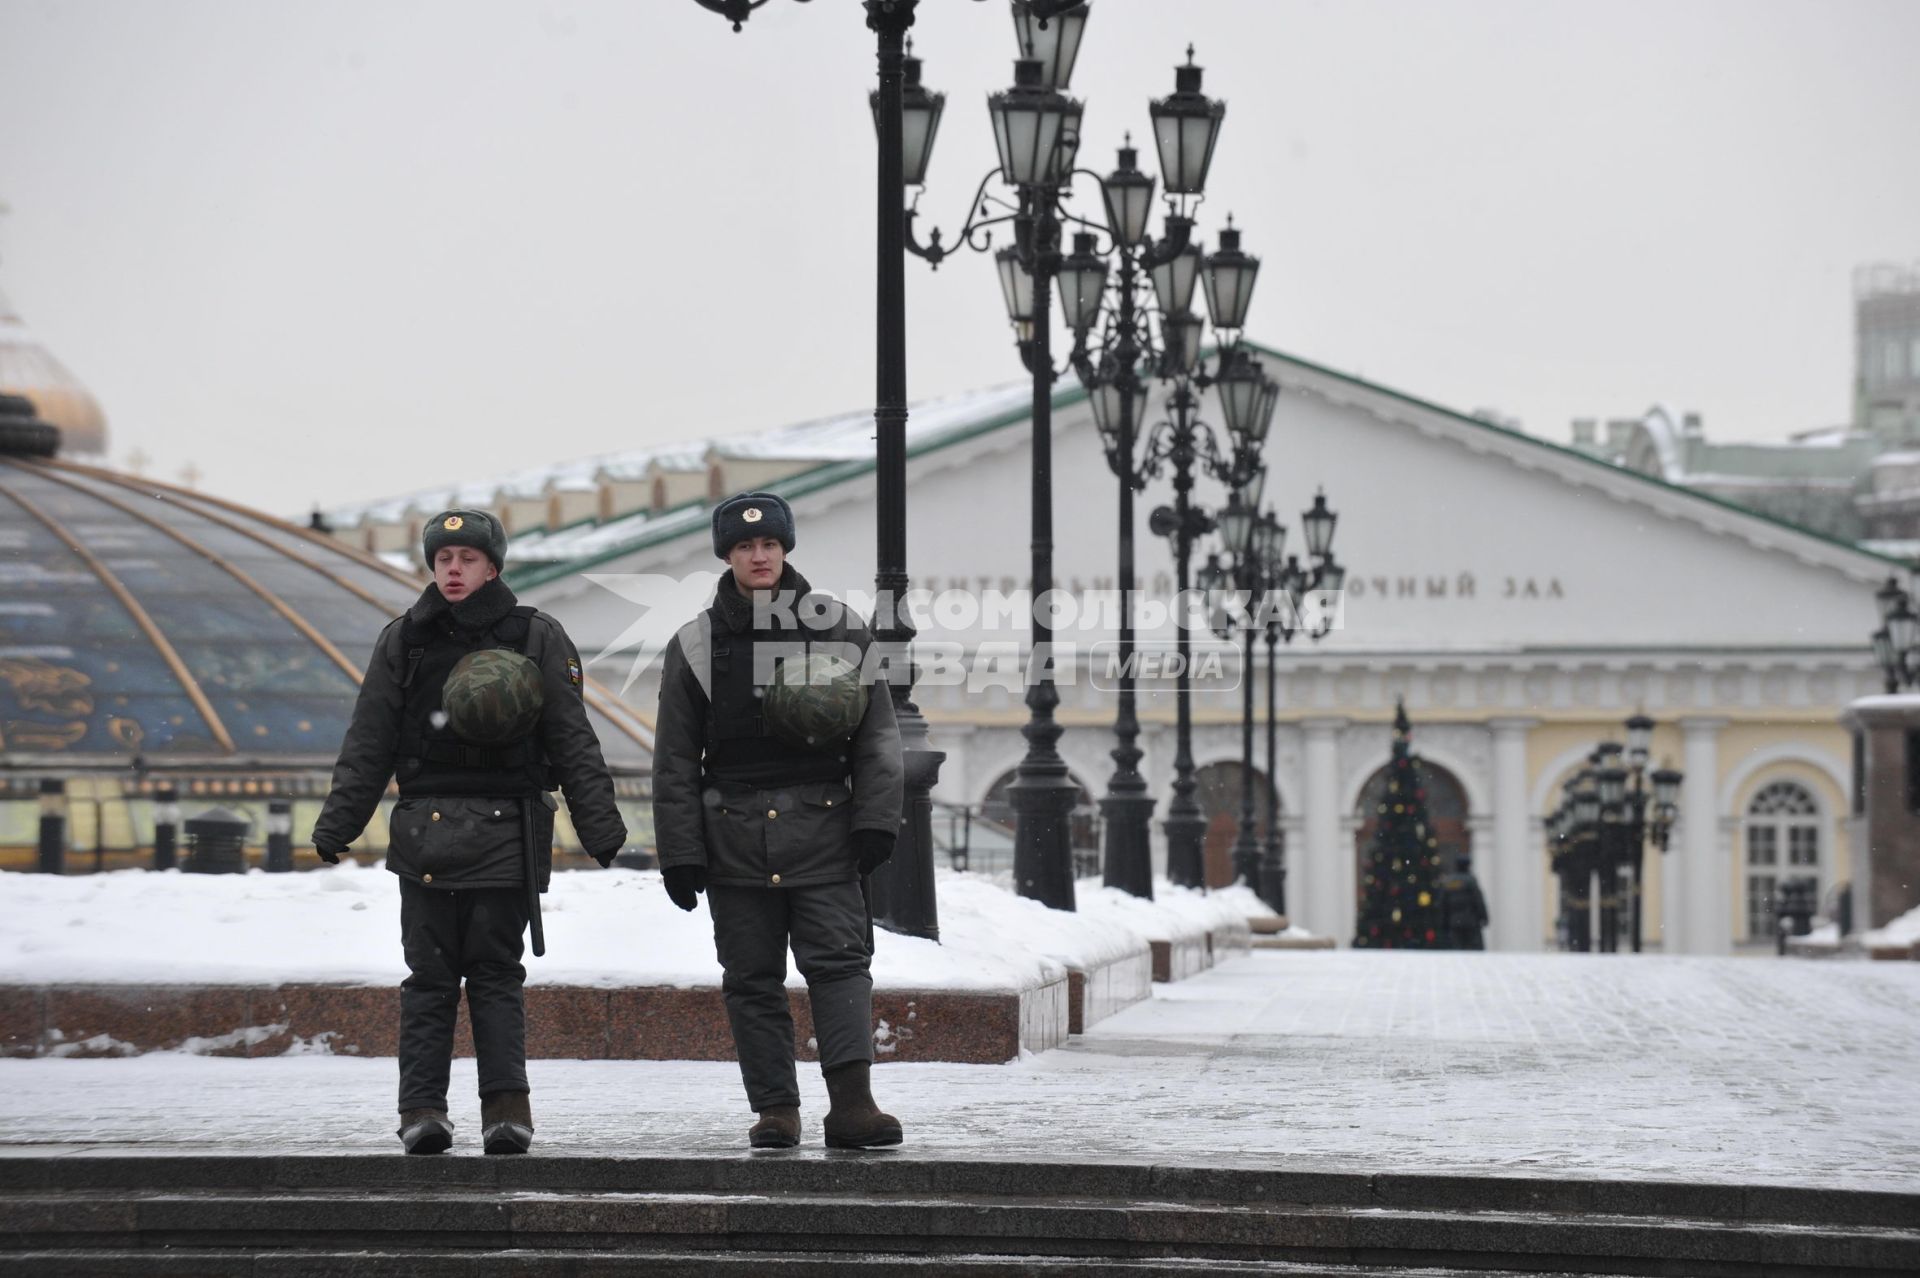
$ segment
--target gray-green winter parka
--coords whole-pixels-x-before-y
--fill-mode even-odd
[[[772,744],[759,752],[769,763],[748,779],[730,778],[712,771],[716,648],[733,650],[735,660],[768,633],[754,630],[751,607],[728,575],[722,575],[713,604],[680,629],[665,649],[656,730],[653,785],[656,846],[661,866],[703,866],[710,883],[725,886],[797,887],[856,880],[859,872],[850,834],[857,828],[899,833],[904,775],[899,733],[886,683],[873,683],[864,716],[842,751],[826,753]],[[864,657],[873,643],[867,627],[839,601],[815,593],[789,563],[777,588],[799,603],[792,610],[799,629],[780,632],[779,641]]]
[[[573,826],[589,854],[612,855],[626,843],[627,830],[614,801],[613,785],[583,702],[579,654],[558,621],[542,611],[527,617],[524,654],[541,669],[543,706],[527,766],[505,769],[403,757],[408,707],[409,632],[421,644],[450,644],[462,651],[491,646],[496,627],[518,604],[510,590],[498,579],[451,605],[431,583],[407,613],[388,624],[376,641],[312,839],[316,848],[337,854],[358,838],[397,774],[400,797],[391,818],[387,868],[405,878],[439,887],[504,887],[524,883],[522,804],[534,806],[536,888],[546,890],[551,858],[551,813],[544,794],[550,772],[564,792]],[[436,703],[439,690],[425,689]]]

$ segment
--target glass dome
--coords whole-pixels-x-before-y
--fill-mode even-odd
[[[345,731],[366,659],[381,628],[416,599],[422,583],[319,533],[214,498],[109,471],[63,462],[0,456],[0,768],[31,768],[330,767]],[[589,709],[610,766],[629,774],[648,770],[651,735],[611,693],[591,685]]]

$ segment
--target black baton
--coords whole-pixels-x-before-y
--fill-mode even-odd
[[[545,948],[537,875],[538,860],[534,840],[535,825],[532,804],[541,800],[533,798],[522,799],[523,853],[532,954],[536,957],[544,956]]]
[[[865,925],[866,947],[870,958],[874,951],[874,927],[869,875],[861,874],[859,879],[865,915]]]

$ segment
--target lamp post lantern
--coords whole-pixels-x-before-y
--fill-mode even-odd
[[[1011,7],[1017,48],[1041,64],[1043,84],[1063,92],[1069,85],[1088,17],[1088,7],[1083,0],[1068,0],[1064,3],[1034,4],[1027,0],[1012,0]]]
[[[1189,45],[1187,65],[1176,68],[1176,92],[1149,107],[1167,193],[1177,195],[1199,194],[1203,191],[1225,111],[1225,104],[1210,99],[1201,91],[1202,69],[1193,64],[1194,49]]]

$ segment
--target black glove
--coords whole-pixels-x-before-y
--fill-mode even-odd
[[[862,875],[869,875],[892,857],[897,836],[889,831],[869,829],[858,829],[853,832],[852,839],[859,870]]]
[[[681,865],[665,868],[662,873],[665,887],[670,900],[685,912],[696,909],[698,894],[704,891],[707,885],[706,870],[701,866]]]
[[[619,846],[602,853],[590,853],[593,859],[603,868],[609,868],[622,850]]]
[[[330,865],[339,864],[341,852],[317,846],[314,849],[317,856],[324,862]]]

